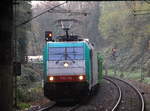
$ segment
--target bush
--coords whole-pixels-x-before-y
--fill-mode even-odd
[[[17,105],[19,109],[23,109],[28,108],[32,105],[25,103],[18,103]]]
[[[32,102],[40,99],[43,98],[43,93],[41,81],[41,75],[38,73],[33,69],[29,67],[27,66],[29,65],[23,65],[22,68],[22,75],[17,77],[17,102],[19,109],[24,109],[29,107],[29,105],[30,107],[29,102],[31,103]]]

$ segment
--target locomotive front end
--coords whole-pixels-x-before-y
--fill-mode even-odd
[[[56,101],[70,99],[77,99],[77,97],[81,97],[84,96],[88,89],[88,84],[86,75],[85,62],[85,54],[84,43],[82,42],[56,42],[48,42],[46,47],[45,50],[45,71],[44,76],[45,80],[44,85],[44,95],[50,99]]]

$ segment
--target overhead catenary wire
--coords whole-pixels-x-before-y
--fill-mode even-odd
[[[45,11],[44,11],[41,13],[37,15],[26,21],[25,21],[22,23],[18,25],[16,25],[16,28],[23,25],[27,23],[40,16],[48,12],[53,10],[58,7],[67,3],[67,2],[68,1],[64,2],[53,7]]]
[[[130,5],[127,1],[125,2],[128,7],[131,11],[132,15],[136,16],[139,15],[149,15],[150,13],[149,12],[150,10],[149,9],[145,10],[147,9],[143,10],[135,10],[135,5],[137,4],[133,4],[133,8],[132,5]],[[149,4],[150,4],[150,1],[148,0],[144,1]],[[134,1],[132,1],[132,2],[136,2]],[[143,13],[142,14],[142,12],[143,12]],[[131,2],[131,1],[130,1],[130,2]]]

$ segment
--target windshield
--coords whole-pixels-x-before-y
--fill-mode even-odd
[[[84,58],[84,53],[83,55],[84,50],[83,52],[83,47],[62,47],[56,48],[52,47],[54,48],[49,48],[49,53],[48,51],[49,56],[49,60],[53,61],[64,60],[83,60]]]

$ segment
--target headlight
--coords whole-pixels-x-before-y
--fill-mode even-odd
[[[52,77],[51,75],[49,78],[49,81],[53,81],[54,79],[53,75]]]
[[[82,75],[78,77],[80,79],[78,80],[83,80],[84,78]]]
[[[68,67],[69,65],[66,61],[64,64],[64,67]]]

